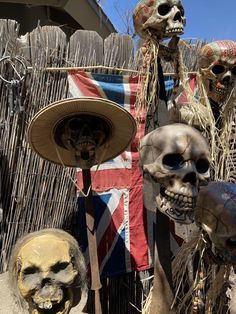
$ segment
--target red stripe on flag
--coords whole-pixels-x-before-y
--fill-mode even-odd
[[[137,76],[129,76],[130,95],[130,109],[132,114],[135,115],[135,106],[136,98],[138,87],[139,77]]]
[[[129,189],[132,185],[132,170],[130,169],[118,169],[114,168],[116,169],[100,170],[96,172],[91,172],[92,188],[93,191],[98,192],[103,192],[107,190],[115,188],[120,189]],[[77,184],[80,189],[83,189],[83,185],[82,172],[78,170],[77,175]]]
[[[139,271],[147,269],[147,265],[150,265],[149,257],[148,244],[147,233],[145,229],[147,224],[146,217],[146,210],[143,205],[142,186],[136,186],[130,190],[130,201],[129,205],[130,209],[129,213],[130,235],[130,249],[132,268],[135,270]]]
[[[71,72],[70,74],[74,82],[79,88],[83,95],[89,97],[102,97],[98,87],[94,84],[93,80],[90,75],[89,73],[83,72],[75,72],[77,73]]]

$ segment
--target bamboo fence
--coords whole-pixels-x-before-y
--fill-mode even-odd
[[[49,227],[61,228],[73,234],[77,227],[75,218],[77,209],[76,188],[64,168],[50,163],[37,156],[29,147],[26,135],[28,125],[33,116],[42,108],[51,102],[68,97],[67,71],[47,71],[46,68],[95,67],[91,70],[100,73],[125,74],[136,73],[140,60],[139,52],[135,48],[132,39],[128,36],[122,36],[118,34],[111,34],[105,41],[95,32],[78,30],[68,39],[59,27],[47,26],[39,27],[24,36],[18,37],[19,25],[15,20],[0,20],[0,58],[6,56],[21,58],[28,68],[27,74],[22,84],[22,93],[21,98],[23,110],[12,114],[10,110],[10,89],[4,81],[0,79],[0,134],[1,138],[0,145],[1,159],[2,205],[4,210],[3,221],[1,225],[0,244],[1,248],[0,259],[0,272],[6,272],[9,256],[12,248],[18,238],[27,233]],[[139,273],[135,272],[114,278],[107,278],[102,281],[101,299],[104,314],[109,313],[115,314],[126,313],[135,314],[140,312],[151,285],[150,277],[152,274],[152,270]],[[196,42],[194,47],[191,42],[182,44],[183,55],[188,71],[193,71],[197,70],[196,53],[202,42]],[[4,78],[10,81],[15,73],[11,66],[0,65],[0,73],[4,73]],[[163,64],[164,71],[171,72],[174,70],[167,64]],[[67,169],[70,176],[75,178],[75,169]],[[88,312],[93,313],[93,306],[90,301]]]

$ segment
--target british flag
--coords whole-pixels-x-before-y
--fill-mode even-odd
[[[143,202],[142,191],[143,183],[138,164],[138,153],[137,148],[139,140],[143,135],[144,129],[145,117],[140,122],[136,136],[130,146],[119,156],[114,159],[100,165],[98,170],[95,165],[91,170],[93,197],[93,203],[95,219],[95,225],[97,233],[98,256],[100,268],[100,273],[102,277],[109,277],[133,271],[139,271],[151,268],[153,263],[153,237],[155,219],[154,214],[147,211],[144,207]],[[98,97],[112,100],[130,112],[134,117],[136,116],[135,103],[139,80],[138,76],[120,75],[102,74],[83,72],[71,72],[68,76],[71,97],[78,97],[87,96]],[[79,237],[81,247],[88,262],[88,248],[86,228],[84,198],[78,190],[78,209]],[[77,170],[77,183],[80,189],[82,189],[82,174],[80,169]]]

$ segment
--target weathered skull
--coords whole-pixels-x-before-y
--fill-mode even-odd
[[[75,239],[66,232],[59,229],[47,229],[40,231],[31,233],[19,240],[15,247],[10,260],[9,272],[14,293],[20,302],[23,308],[28,308],[29,313],[36,314],[68,314],[73,306],[77,304],[76,308],[78,313],[82,311],[86,301],[87,289],[85,277],[86,275],[86,269],[84,259],[82,254]]]
[[[204,45],[201,50],[200,53],[199,65],[202,76],[203,82],[209,98],[218,104],[223,104],[229,96],[236,81],[236,43],[232,41],[228,40],[224,40],[220,41],[217,41]]]
[[[95,164],[96,160],[96,149],[106,141],[111,133],[111,130],[109,125],[105,120],[95,116],[91,115],[82,114],[80,115],[71,117],[64,120],[57,126],[55,133],[55,139],[58,145],[59,145],[66,149],[74,151],[78,162],[78,167],[85,169],[89,169]]]
[[[218,181],[220,182],[210,182],[208,186],[200,188],[196,209],[196,220],[207,233],[213,245],[212,250],[214,250],[214,254],[223,262],[227,262],[236,263],[236,185],[232,183]]]
[[[140,165],[144,176],[148,176],[153,181],[160,183],[160,193],[156,196],[156,200],[159,210],[174,220],[174,221],[187,224],[193,222],[194,210],[196,203],[196,199],[198,194],[199,184],[203,183],[210,177],[209,168],[209,159],[208,146],[205,139],[198,130],[184,124],[173,124],[164,126],[153,131],[148,134],[141,139],[139,150],[140,158]]]
[[[155,38],[160,40],[173,37],[172,36],[183,34],[184,30],[184,27],[186,23],[186,19],[184,14],[184,10],[180,0],[143,0],[138,3],[133,13],[133,17],[134,25],[136,32],[143,38],[147,38],[151,36],[155,36]]]

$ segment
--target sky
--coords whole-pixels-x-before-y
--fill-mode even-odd
[[[214,40],[227,39],[236,41],[236,0],[182,0],[182,4],[184,8],[187,21],[185,32],[181,37],[183,39],[189,39],[189,38],[205,40],[209,42]],[[108,17],[119,33],[127,33],[128,17],[129,15],[129,23],[132,23],[132,11],[140,0],[100,0],[100,4]]]

